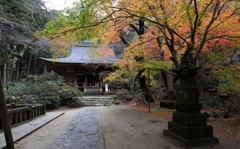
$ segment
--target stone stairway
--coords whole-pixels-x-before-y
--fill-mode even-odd
[[[81,100],[82,104],[82,106],[108,106],[112,104],[112,95],[92,95],[86,96],[86,95],[81,98],[78,99]]]
[[[85,87],[84,92],[85,95],[98,95],[102,93],[102,88],[100,87]]]

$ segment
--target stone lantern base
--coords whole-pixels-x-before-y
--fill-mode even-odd
[[[219,143],[219,142],[218,138],[214,137],[213,136],[213,130],[212,126],[208,125],[206,125],[206,117],[204,114],[198,113],[187,113],[177,112],[177,111],[173,113],[173,121],[169,121],[168,124],[168,130],[163,130],[163,134],[170,138],[175,140],[181,143],[184,147],[188,148],[189,147],[194,147],[207,145]]]

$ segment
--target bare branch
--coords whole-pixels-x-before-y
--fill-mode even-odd
[[[114,8],[120,10],[118,11],[123,11],[129,14],[129,15],[137,17],[143,20],[145,20],[151,23],[158,25],[162,27],[164,27],[170,30],[172,31],[170,32],[172,32],[177,36],[183,40],[186,44],[189,44],[187,40],[185,39],[180,35],[172,29],[165,25],[158,22],[152,20],[146,17],[143,17],[130,12],[132,10],[129,10],[125,8],[112,7]]]
[[[33,20],[35,24],[38,28],[40,30],[41,29],[37,23],[33,15],[34,13],[33,11],[31,14]]]
[[[209,32],[209,30],[212,25],[219,15],[220,14],[216,15],[217,13],[217,9],[219,8],[220,4],[221,3],[217,3],[214,8],[214,11],[211,19],[206,27],[204,31],[202,41],[201,39],[201,44],[200,44],[198,49],[197,50],[195,57],[194,56],[193,60],[196,61],[200,54],[202,50],[202,49],[204,46],[206,42],[207,36]]]

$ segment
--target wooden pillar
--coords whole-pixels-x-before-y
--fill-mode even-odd
[[[88,85],[88,79],[87,74],[85,74],[85,78],[84,89],[83,90],[85,94],[86,92],[87,89],[86,89]]]
[[[32,119],[33,117],[33,107],[31,106],[29,106],[29,114],[28,112],[29,116],[28,114],[29,119]]]
[[[44,73],[47,73],[47,68],[44,64]]]
[[[45,102],[43,109],[43,114],[46,114],[46,104]]]
[[[74,73],[72,77],[73,77],[74,81],[74,83],[73,87],[76,87],[77,85],[76,77],[76,73]]]
[[[22,110],[19,114],[19,122],[22,122],[23,120],[23,114]]]
[[[40,107],[39,110],[39,115],[42,115],[42,107]]]
[[[37,67],[37,58],[38,57],[34,56],[34,75],[35,75],[38,73],[37,70],[38,72]]]
[[[88,78],[86,74],[85,75],[85,87],[88,86]]]
[[[23,121],[27,120],[27,111],[23,111]]]

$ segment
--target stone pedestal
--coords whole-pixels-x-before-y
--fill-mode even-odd
[[[199,68],[195,67],[190,67],[188,59],[183,59],[182,61],[180,70],[175,70],[176,74],[180,77],[180,84],[177,89],[177,95],[176,110],[173,114],[172,121],[168,122],[168,130],[163,130],[163,134],[181,143],[185,148],[191,147],[202,146],[212,144],[219,143],[219,139],[213,136],[213,130],[212,126],[206,125],[206,116],[200,112],[202,105],[199,101],[199,90],[196,84],[196,79],[195,77]]]

